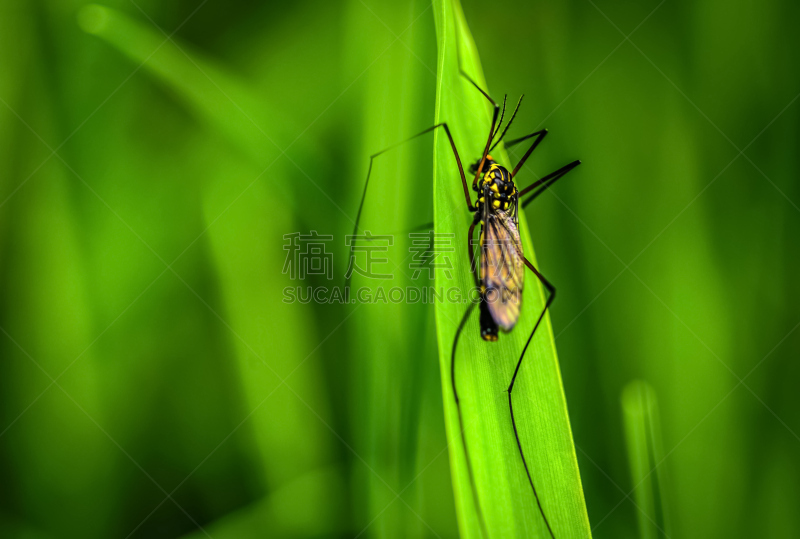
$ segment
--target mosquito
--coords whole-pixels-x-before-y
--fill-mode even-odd
[[[506,143],[504,147],[509,148],[533,138],[531,145],[513,169],[509,170],[492,157],[491,152],[503,139],[516,116],[522,100],[521,96],[506,126],[501,130],[506,110],[505,97],[502,108],[474,81],[461,69],[460,74],[474,86],[492,105],[493,113],[486,144],[480,158],[470,165],[469,172],[473,180],[470,185],[449,127],[444,121],[371,155],[366,179],[354,227],[354,237],[358,232],[358,226],[366,197],[374,158],[402,144],[439,128],[443,129],[448,138],[461,179],[467,210],[474,215],[467,234],[467,248],[475,286],[479,294],[479,301],[470,304],[459,323],[454,339],[451,354],[451,381],[471,485],[482,527],[486,536],[467,446],[456,380],[456,351],[461,334],[477,304],[479,311],[479,326],[482,339],[489,342],[497,341],[501,332],[507,333],[513,330],[520,317],[525,268],[529,269],[548,291],[548,296],[520,355],[507,389],[510,416],[517,447],[540,512],[553,539],[555,536],[542,507],[520,440],[514,413],[512,394],[525,354],[548,309],[554,300],[556,289],[524,255],[519,230],[519,212],[560,179],[580,164],[581,160],[576,160],[543,177],[523,189],[518,189],[514,179],[532,153],[549,133],[543,129]],[[475,229],[480,224],[477,264],[474,237]],[[349,254],[353,257],[353,244]],[[345,287],[349,291],[349,279]]]

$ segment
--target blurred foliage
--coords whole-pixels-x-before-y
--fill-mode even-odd
[[[633,503],[637,510],[636,516],[639,524],[639,537],[645,539],[671,535],[667,494],[665,466],[658,466],[664,458],[664,452],[660,429],[660,420],[655,393],[649,385],[640,381],[633,381],[623,389],[621,400],[623,411],[625,433],[632,480],[636,487],[633,491]]]
[[[316,231],[336,237],[331,245],[337,277],[347,267],[343,237],[350,233],[370,154],[434,123],[437,52],[432,6],[422,0],[399,3],[302,1],[293,3],[111,0],[106,12],[80,0],[3,0],[0,11],[0,537],[200,537],[457,536],[458,530],[450,477],[432,308],[283,304],[284,233]],[[639,516],[621,395],[631,379],[645,380],[658,400],[662,457],[652,475],[665,484],[672,537],[799,537],[798,386],[800,345],[796,239],[800,232],[798,39],[799,5],[786,1],[649,1],[483,2],[462,1],[493,96],[527,94],[510,137],[547,127],[551,133],[519,178],[522,185],[578,156],[585,163],[526,211],[539,265],[560,291],[551,316],[590,524],[596,537],[639,537]],[[432,214],[432,139],[419,139],[380,163],[400,180],[372,191],[363,229],[390,234]],[[329,286],[315,275],[303,285]]]

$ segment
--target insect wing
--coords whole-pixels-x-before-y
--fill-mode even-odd
[[[512,218],[506,212],[497,210],[485,216],[483,233],[481,237],[481,280],[485,287],[484,299],[494,320],[501,329],[508,331],[514,327],[519,317],[523,286],[524,266],[522,248],[518,229]]]

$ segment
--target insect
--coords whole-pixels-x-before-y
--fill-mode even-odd
[[[479,302],[470,304],[463,316],[456,331],[451,352],[451,381],[472,490],[482,528],[487,536],[476,491],[464,430],[463,420],[456,381],[456,352],[460,337],[476,305],[478,306],[480,334],[485,341],[496,342],[501,332],[510,332],[520,319],[525,268],[529,269],[548,291],[548,296],[519,357],[507,390],[510,416],[516,443],[540,512],[553,539],[555,535],[541,505],[521,443],[514,414],[512,392],[527,349],[555,297],[556,289],[524,255],[519,232],[519,209],[523,209],[561,178],[581,163],[578,159],[543,177],[523,189],[518,189],[514,179],[532,153],[549,132],[544,129],[505,143],[508,148],[533,138],[531,145],[517,164],[511,171],[496,161],[490,153],[503,139],[516,116],[522,100],[522,96],[504,129],[500,132],[506,112],[506,99],[502,108],[461,69],[460,74],[467,80],[491,103],[493,110],[487,141],[481,156],[468,169],[472,179],[470,186],[456,146],[447,123],[440,123],[370,156],[370,162],[355,224],[354,235],[356,235],[368,187],[374,158],[408,141],[440,128],[446,133],[460,174],[467,210],[474,215],[468,231],[468,253],[475,286],[479,293]],[[477,263],[473,238],[478,224],[480,228]],[[474,203],[470,191],[474,191]]]

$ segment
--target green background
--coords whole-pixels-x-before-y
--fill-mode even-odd
[[[344,236],[350,233],[370,154],[433,123],[437,57],[433,12],[427,3],[337,2],[108,2],[121,15],[109,20],[83,2],[3,0],[0,11],[0,537],[210,537],[457,536],[431,306],[283,304],[283,287],[296,285],[283,273],[285,232],[333,233],[334,272],[338,280],[346,267]],[[547,127],[551,133],[529,163],[539,176],[577,157],[585,162],[526,211],[538,262],[559,292],[551,317],[590,523],[595,537],[795,537],[800,535],[800,413],[796,401],[800,340],[797,280],[800,189],[798,185],[799,6],[787,1],[481,2],[462,2],[493,96],[527,94],[510,137]],[[403,201],[403,218],[380,220],[397,206],[387,197],[374,198],[363,225],[377,234],[431,212],[432,142],[430,138],[412,142],[380,164],[405,179],[393,193]],[[327,280],[313,276],[302,286],[327,286]],[[523,171],[521,186],[535,178]]]

